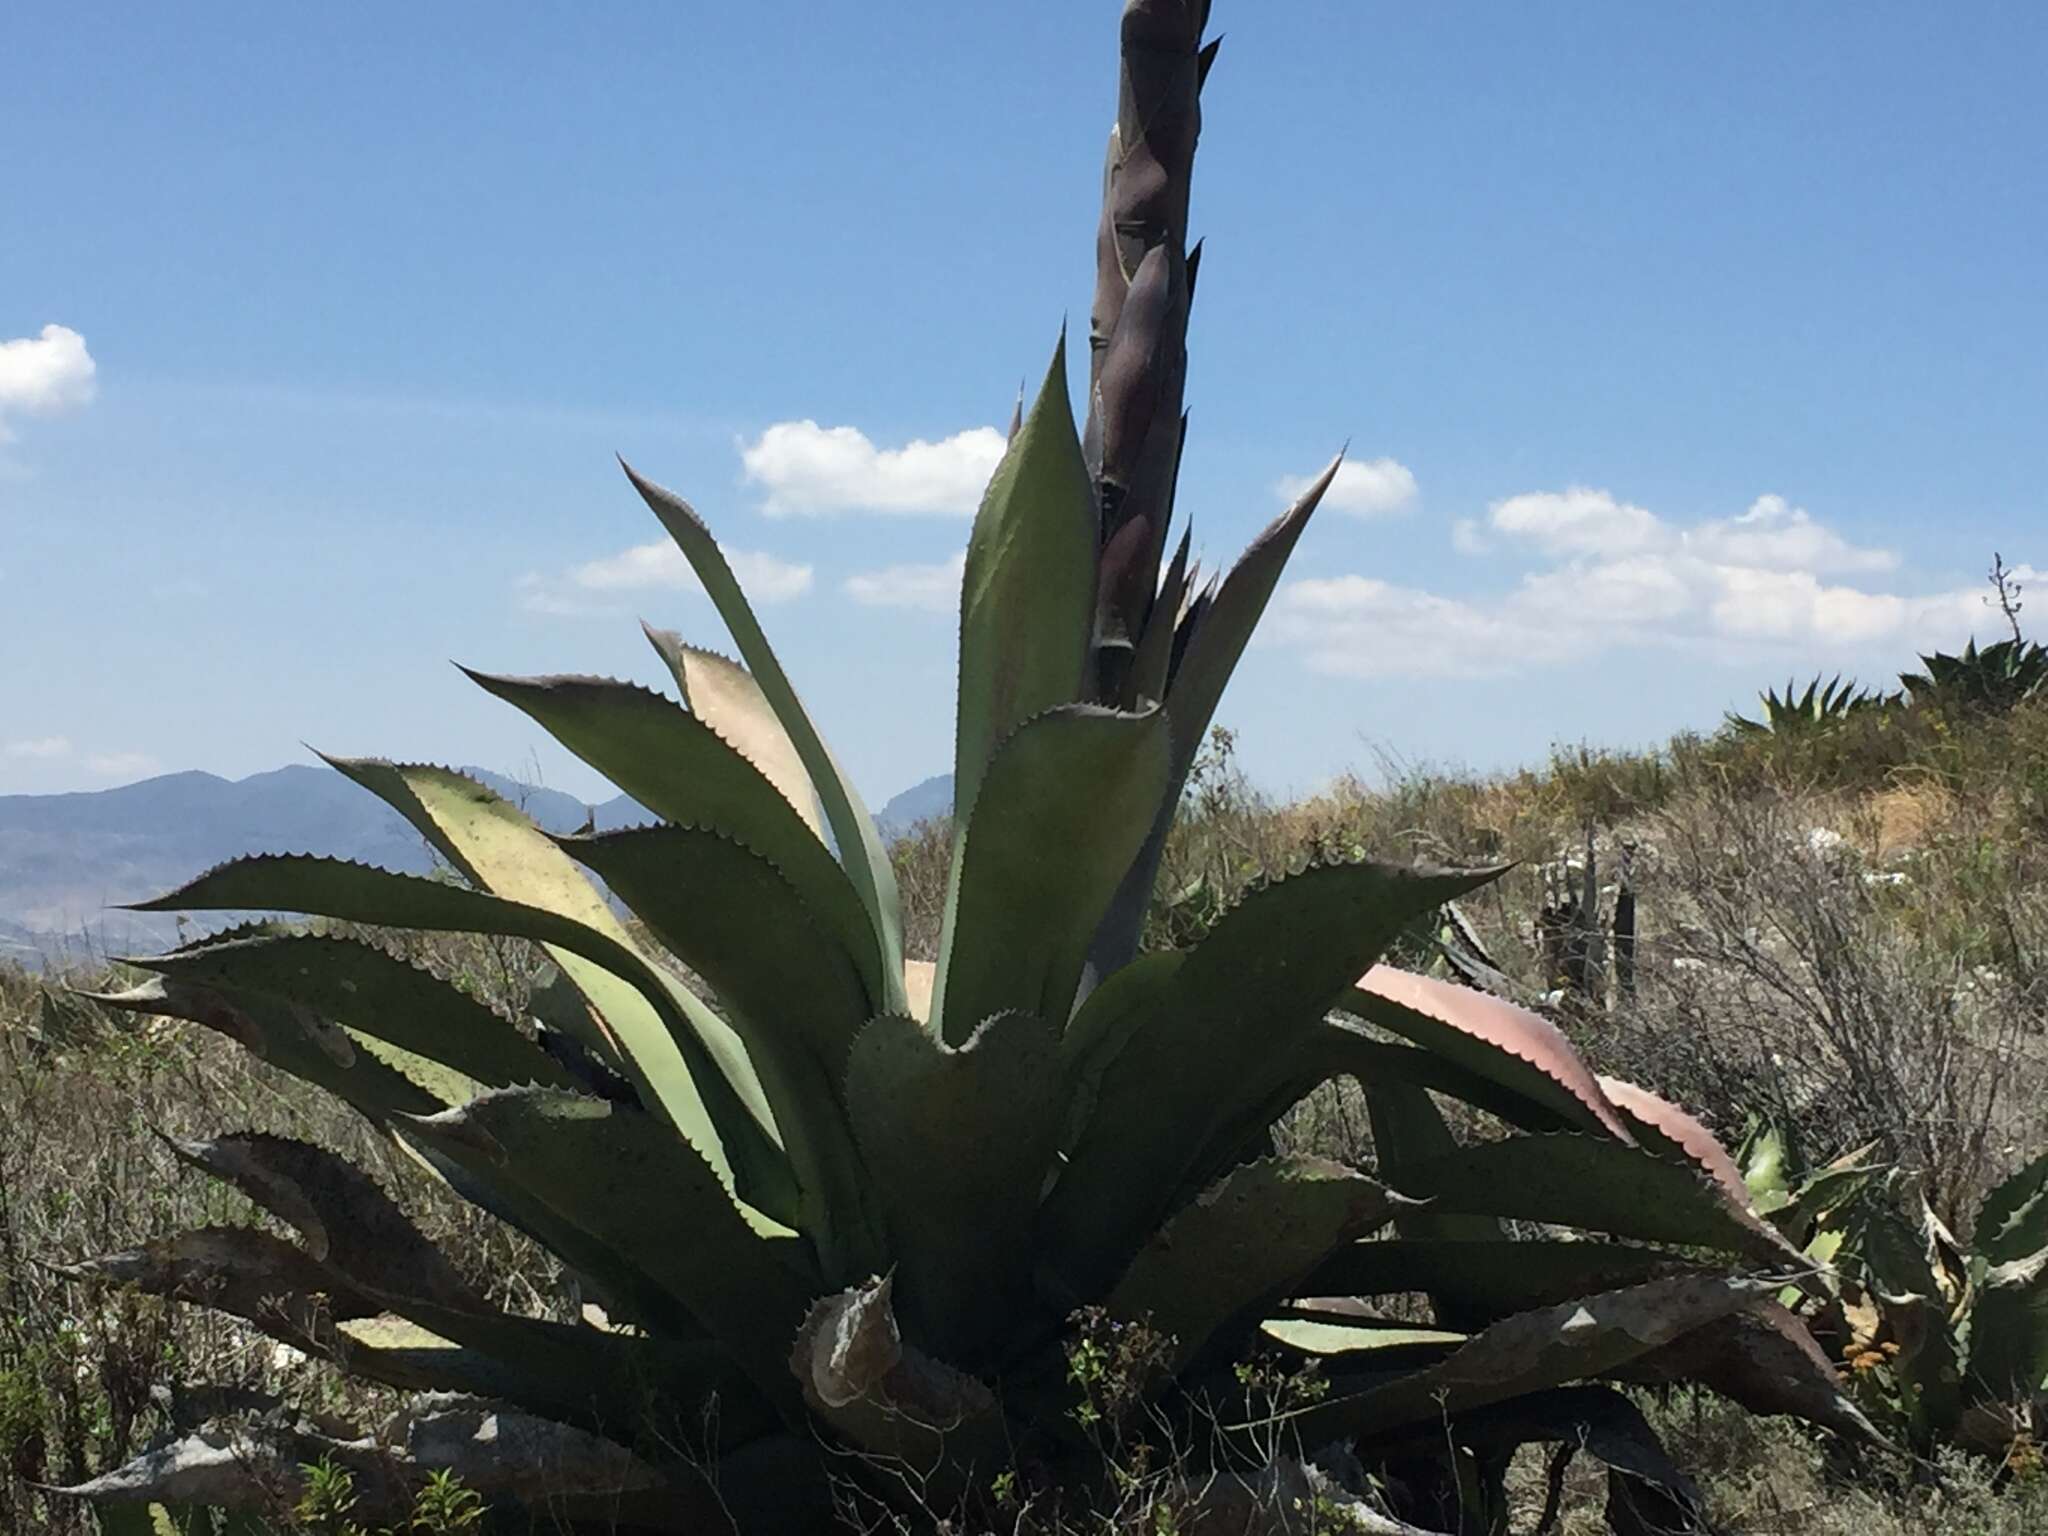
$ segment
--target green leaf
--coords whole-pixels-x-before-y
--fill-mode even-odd
[[[1389,1076],[1362,1080],[1379,1174],[1398,1188],[1409,1166],[1456,1153],[1459,1146],[1427,1090]],[[1454,1240],[1461,1245],[1496,1240],[1504,1236],[1500,1223],[1490,1217],[1438,1212],[1424,1205],[1407,1207],[1395,1213],[1395,1229],[1403,1240]],[[1471,1305],[1456,1286],[1425,1286],[1436,1319],[1445,1326],[1468,1330],[1492,1320],[1484,1311]]]
[[[1310,1315],[1299,1309],[1285,1316],[1267,1319],[1259,1329],[1266,1337],[1302,1354],[1325,1358],[1334,1370],[1406,1370],[1435,1363],[1468,1339],[1465,1333],[1334,1313]]]
[[[1241,1143],[1245,1115],[1272,1095],[1273,1060],[1303,1046],[1332,1004],[1412,920],[1493,876],[1488,872],[1435,872],[1363,863],[1320,866],[1254,891],[1222,918],[1164,985],[1149,990],[1142,1016],[1102,1075],[1095,1108],[1044,1213],[1054,1268],[1084,1297],[1115,1274],[1163,1219],[1176,1188],[1220,1153]]]
[[[958,850],[941,939],[934,997],[935,1028],[956,1045],[994,1014],[1015,1009],[1063,1025],[1071,1010],[1093,931],[1153,819],[1166,786],[1168,733],[1163,713],[1124,714],[1085,705],[1066,705],[1025,721],[998,747],[958,838]]]
[[[1057,1149],[1062,1089],[1056,1042],[1042,1023],[1027,1014],[1007,1013],[990,1018],[958,1048],[946,1044],[908,1017],[880,1017],[868,1025],[855,1043],[847,1075],[847,1097],[853,1124],[893,1237],[901,1308],[918,1336],[945,1359],[978,1360],[995,1337],[1018,1334],[1020,1317],[1032,1304],[1032,1221]]]
[[[794,743],[764,693],[746,668],[717,652],[685,643],[677,632],[657,629],[643,623],[643,632],[670,670],[688,711],[736,749],[778,792],[821,843],[825,838],[825,825],[815,788]]]
[[[1180,1371],[1202,1354],[1214,1337],[1235,1323],[1248,1330],[1337,1245],[1384,1224],[1398,1201],[1382,1184],[1330,1160],[1311,1157],[1280,1157],[1241,1166],[1175,1215],[1138,1254],[1108,1297],[1109,1311],[1128,1321],[1150,1320],[1150,1326],[1174,1339],[1173,1368]]]
[[[2043,1153],[1995,1187],[1981,1204],[1973,1234],[1973,1244],[1990,1264],[2004,1264],[2025,1258],[2048,1245],[2048,1153]]]
[[[463,1345],[393,1314],[343,1322],[334,1329],[333,1357],[342,1371],[406,1391],[456,1394],[511,1402],[533,1411],[593,1428],[619,1424],[623,1405],[639,1405],[651,1396],[662,1411],[695,1415],[717,1393],[722,1428],[730,1427],[730,1415],[754,1419],[736,1368],[722,1349],[708,1343],[680,1344],[531,1319],[522,1353],[509,1357]]]
[[[857,892],[816,831],[787,796],[789,792],[758,767],[741,742],[729,740],[701,711],[687,712],[661,696],[632,684],[589,677],[510,678],[467,672],[481,686],[529,714],[565,746],[664,822],[715,829],[745,844],[780,869],[854,960],[877,1008],[886,994],[875,933]],[[802,769],[763,700],[759,711],[783,742],[789,767]],[[728,697],[706,682],[700,672],[695,692],[700,699]],[[724,663],[757,702],[760,693],[743,671]],[[723,707],[716,711],[730,720],[738,712]]]
[[[1133,659],[1127,703],[1133,708],[1162,702],[1166,696],[1176,630],[1183,613],[1189,586],[1191,530],[1185,531],[1165,574]]]
[[[1304,1294],[1368,1297],[1421,1291],[1454,1299],[1461,1311],[1489,1322],[1533,1307],[1555,1304],[1586,1293],[1617,1289],[1691,1267],[1680,1255],[1654,1249],[1594,1240],[1544,1239],[1513,1240],[1497,1235],[1481,1239],[1403,1237],[1356,1242],[1335,1251],[1302,1284]]]
[[[631,481],[674,539],[725,622],[758,689],[778,719],[819,798],[846,871],[867,910],[877,937],[887,1009],[899,1012],[902,958],[900,900],[893,868],[871,816],[818,733],[789,682],[708,527],[686,502],[622,464]],[[694,708],[704,689],[694,679],[683,687]]]
[[[659,1106],[676,1130],[713,1161],[723,1180],[733,1179],[732,1145],[723,1140],[697,1084],[726,1085],[695,1032],[695,1017],[710,1010],[669,984],[605,913],[606,931],[553,910],[421,877],[397,874],[350,862],[299,855],[260,855],[229,862],[136,910],[277,910],[307,913],[380,926],[489,934],[528,939],[545,945],[605,1019],[622,1047],[622,1060],[646,1101]],[[757,1172],[747,1186],[748,1196],[775,1187],[772,1164],[766,1177]],[[787,1165],[774,1147],[783,1185],[788,1183]],[[696,1057],[703,1071],[694,1077],[685,1055]],[[777,1215],[779,1206],[756,1198],[753,1203]],[[573,870],[566,856],[547,842],[548,851]],[[757,1123],[743,1111],[737,1118],[744,1126]]]
[[[1048,709],[1080,699],[1096,593],[1098,533],[1093,490],[1074,423],[1067,387],[1064,334],[1036,400],[990,482],[970,534],[962,588],[959,697],[954,790],[956,817],[963,821],[973,810],[985,771],[998,744],[1027,720]]]
[[[427,970],[360,941],[318,934],[270,934],[186,948],[164,957],[127,962],[191,985],[220,987],[261,996],[288,1008],[300,1009],[441,1063],[487,1086],[500,1087],[530,1082],[568,1087],[569,1075],[504,1016]]]
[[[394,1113],[431,1113],[445,1106],[445,1100],[391,1065],[359,1048],[346,1032],[271,999],[180,983],[158,976],[122,992],[82,994],[100,1004],[130,1012],[188,1019],[233,1039],[260,1060],[333,1094],[373,1121],[381,1122]]]
[[[751,1227],[704,1158],[643,1112],[552,1089],[515,1089],[489,1093],[457,1109],[411,1122],[409,1132],[448,1157],[496,1181],[517,1183],[561,1218],[630,1260],[702,1322],[771,1402],[790,1407],[794,1391],[783,1356],[813,1291],[801,1272],[807,1267],[788,1239],[772,1239]]]
[[[1525,1312],[1488,1327],[1438,1364],[1356,1392],[1337,1392],[1315,1406],[1283,1417],[1279,1426],[1308,1445],[1336,1438],[1368,1437],[1411,1424],[1441,1421],[1445,1416],[1612,1371],[1676,1338],[1755,1302],[1763,1289],[1757,1282],[1741,1278],[1696,1274],[1666,1278]]]
[[[1445,1213],[1490,1215],[1572,1226],[1625,1238],[1699,1246],[1753,1256],[1766,1263],[1804,1268],[1802,1257],[1787,1258],[1783,1240],[1737,1204],[1720,1185],[1692,1167],[1616,1141],[1569,1133],[1514,1137],[1479,1144],[1404,1168],[1400,1193],[1432,1201]]]
[[[299,1232],[313,1261],[335,1266],[356,1289],[383,1300],[422,1301],[449,1311],[484,1312],[488,1305],[374,1180],[357,1167],[323,1148],[289,1138],[249,1131],[201,1141],[166,1139],[177,1158],[237,1188],[248,1198]]]
[[[800,1187],[800,1228],[818,1243],[827,1274],[868,1273],[880,1260],[865,1207],[860,1169],[837,1093],[854,1038],[868,1018],[868,995],[851,958],[781,872],[753,850],[719,833],[698,828],[661,826],[564,839],[561,844],[601,876],[673,953],[705,980],[725,1005],[760,1074]]]
[[[1176,777],[1184,773],[1193,760],[1229,680],[1304,529],[1343,461],[1340,454],[1301,494],[1294,503],[1257,536],[1228,573],[1187,644],[1168,690],[1168,708],[1173,724]]]

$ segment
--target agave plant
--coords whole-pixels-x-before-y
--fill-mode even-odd
[[[1942,1445],[1959,1445],[1983,1455],[2006,1459],[2039,1442],[2048,1408],[2048,1154],[2022,1168],[1986,1195],[1975,1216],[1970,1244],[1960,1243],[1916,1192],[1894,1177],[1884,1199],[1862,1202],[1844,1223],[1840,1248],[1841,1296],[1823,1320],[1852,1374],[1858,1399],[1895,1436],[1929,1455]]]
[[[1895,704],[1897,699],[1861,689],[1837,675],[1824,684],[1817,674],[1801,693],[1791,680],[1782,694],[1773,688],[1760,695],[1761,719],[1754,719],[1731,713],[1726,718],[1728,726],[1741,734],[1791,735],[1830,729],[1853,717],[1881,711]]]
[[[2002,713],[2048,693],[2048,647],[2016,637],[1980,649],[1971,638],[1962,654],[1937,653],[1920,657],[1925,672],[1902,674],[1901,684],[1916,705],[1966,712]]]
[[[202,1426],[72,1491],[108,1503],[258,1507],[309,1463],[353,1470],[364,1519],[451,1468],[499,1510],[655,1530],[796,1529],[851,1487],[916,1519],[999,1497],[1099,1486],[1105,1452],[1075,1394],[1090,1328],[1140,1328],[1159,1343],[1137,1392],[1152,1422],[1209,1426],[1183,1442],[1183,1468],[1207,1489],[1257,1490],[1276,1453],[1342,1443],[1382,1467],[1412,1518],[1497,1530],[1507,1457],[1525,1440],[1565,1441],[1609,1461],[1615,1529],[1693,1529],[1690,1489],[1608,1377],[1704,1379],[1760,1409],[1865,1429],[1802,1325],[1772,1298],[1813,1266],[1755,1211],[1739,1170],[1698,1121],[1636,1086],[1595,1076],[1548,1021],[1482,994],[1375,964],[1396,937],[1494,873],[1324,862],[1255,888],[1184,951],[1138,952],[1137,935],[1179,788],[1228,678],[1335,465],[1216,582],[1165,550],[1183,426],[1187,190],[1210,46],[1203,0],[1129,0],[1122,19],[1123,89],[1107,174],[1086,430],[1072,417],[1062,348],[990,484],[971,536],[962,587],[952,866],[936,960],[906,959],[891,864],[862,801],[817,732],[705,524],[680,498],[627,470],[723,617],[737,661],[649,630],[681,700],[604,678],[471,676],[531,717],[658,819],[629,830],[550,837],[492,791],[442,767],[337,757],[333,766],[404,814],[450,865],[447,881],[296,854],[237,859],[144,906],[153,911],[282,912],[371,929],[249,922],[141,962],[151,979],[107,1003],[198,1021],[350,1105],[459,1193],[555,1253],[602,1309],[576,1324],[503,1311],[479,1294],[370,1178],[317,1146],[244,1132],[174,1147],[288,1228],[212,1227],[78,1264],[73,1272],[223,1309],[353,1375],[426,1395],[380,1438],[292,1417]],[[557,969],[525,1018],[509,1018],[376,942],[377,929],[494,935],[539,945]],[[1339,1077],[1364,1084],[1378,1153],[1374,1172],[1275,1150],[1271,1130],[1292,1105]],[[1276,1415],[1238,1367],[1256,1349],[1318,1372],[1323,1389]],[[1381,1316],[1375,1298],[1424,1291],[1435,1300],[1429,1328]],[[1439,1100],[1484,1109],[1505,1140]]]

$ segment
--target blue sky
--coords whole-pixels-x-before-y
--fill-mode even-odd
[[[1113,0],[857,6],[109,6],[16,0],[0,30],[0,793],[90,788],[177,767],[242,775],[324,750],[483,763],[591,794],[596,780],[446,665],[660,677],[636,614],[720,644],[715,615],[652,544],[661,532],[610,462],[615,450],[692,499],[736,552],[792,674],[873,800],[948,764],[954,630],[945,577],[1018,382],[1039,372],[1064,315],[1085,325],[1101,147],[1113,105]],[[2037,6],[1462,6],[1216,1],[1225,50],[1208,92],[1193,225],[1209,238],[1192,338],[1192,433],[1180,501],[1210,562],[1223,561],[1344,441],[1360,466],[1315,523],[1221,714],[1264,783],[1296,790],[1379,757],[1495,768],[1540,757],[1554,740],[1635,745],[1714,720],[1766,682],[1840,667],[1878,680],[1925,648],[1996,630],[1976,593],[1992,550],[2048,567],[2048,21]]]

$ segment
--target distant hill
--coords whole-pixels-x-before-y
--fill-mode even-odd
[[[951,815],[953,799],[953,776],[946,774],[929,778],[900,793],[885,804],[875,816],[876,826],[886,840],[893,840],[903,835],[921,822]]]
[[[227,859],[258,852],[310,852],[339,856],[410,872],[424,872],[432,862],[416,831],[382,802],[328,767],[291,766],[233,781],[202,772],[175,773],[110,790],[67,794],[0,796],[0,956],[26,960],[38,955],[134,952],[173,935],[172,918],[110,911],[115,904],[160,894]],[[592,810],[563,792],[525,786],[485,770],[465,769],[554,831],[574,831]],[[634,802],[621,795],[594,808],[599,829],[628,825],[646,816]]]
[[[234,781],[198,771],[169,774],[110,790],[64,794],[0,796],[0,959],[35,966],[56,959],[145,952],[177,940],[175,918],[115,910],[118,904],[158,895],[227,860],[254,853],[319,853],[418,874],[433,866],[419,833],[382,802],[328,767],[294,765]],[[592,816],[601,831],[652,819],[623,794],[592,808],[562,791],[528,786],[479,768],[463,769],[521,807],[548,831],[573,832]],[[891,799],[875,818],[885,838],[899,837],[921,821],[951,814],[952,778],[946,774],[926,780]]]

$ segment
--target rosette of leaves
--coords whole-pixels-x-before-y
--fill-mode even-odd
[[[1376,964],[1394,940],[1494,872],[1323,862],[1253,889],[1185,949],[1139,954],[1137,935],[1165,830],[1221,692],[1334,465],[1216,581],[1163,554],[1179,460],[1185,319],[1196,263],[1183,244],[1208,7],[1197,0],[1131,0],[1123,17],[1123,89],[1105,199],[1088,430],[1076,428],[1059,351],[974,521],[962,584],[951,871],[935,960],[906,959],[894,876],[875,826],[793,687],[708,528],[683,500],[628,470],[724,619],[736,660],[649,630],[679,697],[599,678],[472,675],[647,808],[649,826],[551,837],[493,792],[446,768],[362,758],[331,761],[413,823],[456,877],[441,881],[300,854],[238,859],[145,906],[151,910],[291,913],[383,930],[487,935],[541,946],[557,970],[526,1018],[510,1018],[363,937],[263,920],[139,962],[152,978],[106,1003],[198,1021],[350,1105],[458,1192],[553,1252],[603,1306],[604,1327],[511,1314],[481,1296],[371,1179],[319,1147],[258,1134],[175,1144],[184,1161],[239,1188],[276,1226],[209,1228],[82,1263],[74,1272],[220,1308],[355,1376],[472,1405],[416,1415],[358,1484],[366,1521],[448,1468],[516,1522],[543,1496],[552,1517],[645,1529],[791,1529],[849,1483],[911,1518],[941,1516],[998,1488],[1099,1486],[1104,1451],[1073,1410],[1078,1318],[1139,1325],[1162,1342],[1138,1394],[1152,1420],[1209,1426],[1184,1442],[1205,1478],[1252,1478],[1282,1439],[1398,1465],[1417,1512],[1489,1520],[1513,1446],[1537,1438],[1583,1446],[1613,1467],[1616,1519],[1691,1520],[1689,1490],[1625,1401],[1594,1384],[1623,1374],[1701,1377],[1765,1409],[1858,1424],[1806,1333],[1771,1297],[1810,1263],[1759,1215],[1727,1155],[1697,1121],[1634,1086],[1596,1077],[1550,1023],[1492,998]],[[111,1502],[250,1504],[276,1489],[235,1472],[358,1453],[299,1426],[281,1447],[256,1427],[199,1429],[73,1491]],[[1365,1085],[1379,1157],[1374,1172],[1274,1150],[1272,1127],[1303,1097],[1339,1077]],[[1261,1348],[1316,1371],[1328,1390],[1280,1415],[1246,1398],[1239,1362]],[[1435,1301],[1427,1329],[1381,1316],[1376,1298],[1422,1291]]]
[[[1799,735],[1825,731],[1856,717],[1877,713],[1898,703],[1898,696],[1883,696],[1845,681],[1838,675],[1824,683],[1818,675],[1801,691],[1790,681],[1781,695],[1774,687],[1760,695],[1761,718],[1751,718],[1731,713],[1726,717],[1728,726],[1741,735]]]
[[[1959,713],[1999,714],[2048,694],[2048,647],[2016,636],[1979,649],[1971,638],[1962,654],[1938,653],[1921,656],[1924,672],[1901,674],[1901,683],[1914,705]]]

